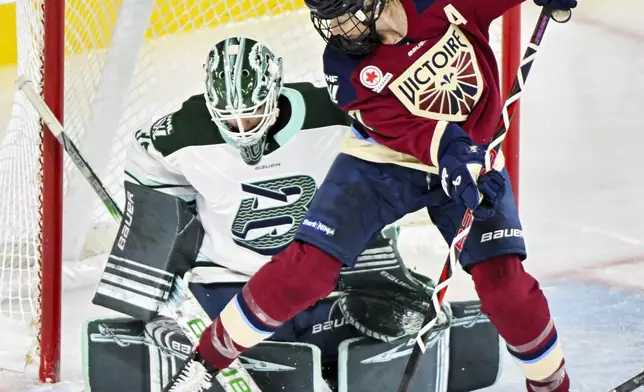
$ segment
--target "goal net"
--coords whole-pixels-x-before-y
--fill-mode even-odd
[[[313,28],[302,0],[21,0],[16,3],[18,46],[17,74],[29,77],[55,113],[62,117],[66,131],[122,209],[123,203],[122,181],[126,147],[141,124],[177,109],[188,96],[203,92],[202,66],[212,45],[229,35],[248,36],[266,44],[284,60],[285,81],[310,81],[322,87],[321,54],[324,43]],[[3,360],[0,352],[0,366],[20,370],[29,362],[40,364],[40,379],[54,381],[58,378],[61,265],[107,252],[112,245],[117,225],[67,156],[59,160],[50,147],[56,142],[47,136],[39,117],[21,93],[16,93],[11,119],[0,145],[0,325],[12,325],[10,333],[20,334],[12,358]],[[491,37],[501,62],[501,26],[499,22],[492,28]],[[58,198],[57,185],[60,174],[62,178],[62,198]]]

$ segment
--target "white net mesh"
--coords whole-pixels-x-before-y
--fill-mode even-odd
[[[126,148],[135,130],[144,123],[178,108],[186,98],[203,91],[201,67],[212,45],[227,35],[245,35],[268,44],[277,55],[284,57],[285,81],[310,81],[322,86],[321,57],[323,42],[312,27],[302,0],[123,0],[111,1],[89,0],[67,0],[65,27],[66,38],[64,124],[67,132],[119,205],[123,205],[122,174]],[[0,315],[19,320],[38,319],[41,201],[40,158],[41,130],[38,116],[21,94],[17,94],[11,121],[0,148]],[[73,260],[108,251],[112,244],[117,225],[69,159],[65,156],[64,179],[64,260]],[[28,75],[37,87],[41,87],[42,50],[44,42],[42,0],[17,1],[17,20],[19,43],[18,73]],[[499,27],[495,25],[491,40],[499,42]]]
[[[0,148],[0,181],[2,192],[0,199],[0,314],[16,319],[27,319],[37,314],[38,277],[40,254],[40,205],[41,171],[40,156],[41,140],[39,131],[39,120],[35,111],[22,96],[16,95],[10,122]],[[41,21],[43,14],[42,6],[36,1],[24,1],[16,8],[18,20],[33,20],[34,23],[17,23],[18,36],[30,38],[20,43],[18,57],[18,72],[31,75],[36,86],[40,90],[42,61],[40,55],[43,47],[43,25]]]

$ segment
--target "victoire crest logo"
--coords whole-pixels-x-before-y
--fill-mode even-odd
[[[465,121],[480,97],[483,89],[483,81],[474,50],[472,45],[457,25],[451,25],[443,38],[425,52],[405,71],[390,84],[389,88],[410,112],[418,116],[441,121]]]

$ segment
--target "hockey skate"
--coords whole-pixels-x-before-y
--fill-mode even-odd
[[[163,389],[163,392],[201,392],[205,391],[214,392],[222,391],[231,392],[237,391],[240,389],[255,392],[260,392],[260,389],[253,389],[254,382],[244,376],[248,373],[239,370],[236,366],[241,366],[239,361],[234,362],[230,367],[220,371],[206,362],[196,349],[184,363],[178,372]]]

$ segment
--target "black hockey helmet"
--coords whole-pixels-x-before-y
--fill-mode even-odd
[[[378,42],[378,37],[375,31],[375,24],[382,12],[388,0],[304,0],[311,13],[311,19],[315,28],[326,42],[334,49],[353,55],[364,55],[370,52]]]

